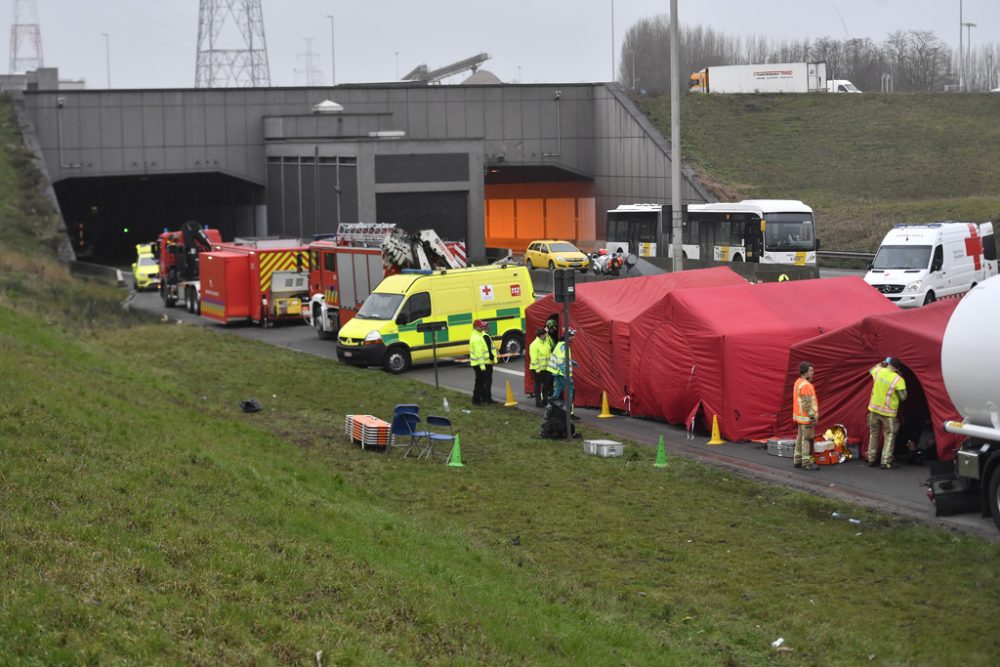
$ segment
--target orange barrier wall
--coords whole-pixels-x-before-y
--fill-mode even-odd
[[[596,202],[593,192],[593,183],[589,181],[570,181],[566,182],[485,185],[485,239],[487,247],[508,248],[521,253],[532,240],[547,238],[572,241],[585,251],[592,250],[596,236]]]

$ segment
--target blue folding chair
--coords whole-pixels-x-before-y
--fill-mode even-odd
[[[394,409],[394,414],[402,412],[407,412],[419,415],[419,406],[416,404],[397,404]]]
[[[435,442],[448,442],[453,444],[455,437],[451,420],[447,417],[428,415],[426,422],[427,424],[427,444],[423,450],[418,454],[418,459],[425,455],[431,459],[435,453],[433,447]],[[446,428],[447,432],[436,430],[431,430],[431,427],[439,427],[442,429]]]
[[[404,459],[413,448],[419,448],[420,439],[429,440],[429,432],[420,429],[420,419],[417,414],[410,412],[399,412],[394,415],[390,430],[393,437],[393,447],[405,446],[406,450],[403,455]]]

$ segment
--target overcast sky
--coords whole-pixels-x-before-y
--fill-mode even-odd
[[[262,0],[272,86],[307,85],[307,39],[311,39],[315,82],[327,85],[331,75],[331,35],[329,15],[335,16],[336,74],[338,84],[394,80],[423,62],[433,69],[486,51],[493,58],[483,66],[506,82],[587,82],[612,80],[612,5],[614,9],[614,42],[617,48],[627,28],[639,19],[669,13],[670,0]],[[89,88],[107,87],[105,36],[109,34],[111,85],[116,88],[185,88],[194,86],[199,0],[37,0],[46,66],[58,66],[62,78],[85,79]],[[959,0],[755,0],[678,0],[681,25],[704,25],[731,36],[762,35],[774,39],[869,37],[879,42],[895,30],[931,30],[952,47],[959,46]],[[1000,42],[1000,0],[963,0],[963,21],[977,24],[971,31],[972,43]],[[0,16],[13,23],[13,0],[2,0]],[[4,53],[9,53],[9,30],[3,29]]]

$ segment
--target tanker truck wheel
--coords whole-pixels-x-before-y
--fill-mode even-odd
[[[994,467],[989,483],[988,490],[988,496],[987,500],[992,517],[997,528],[1000,530],[1000,467]]]

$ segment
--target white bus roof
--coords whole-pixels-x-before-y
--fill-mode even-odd
[[[651,203],[639,203],[637,204],[624,204],[620,205],[616,208],[607,212],[661,212],[663,204]]]
[[[762,214],[775,213],[812,213],[812,208],[798,200],[771,200],[761,199],[759,200],[746,200],[735,203],[715,203],[696,205],[689,205],[688,212],[754,212]]]

